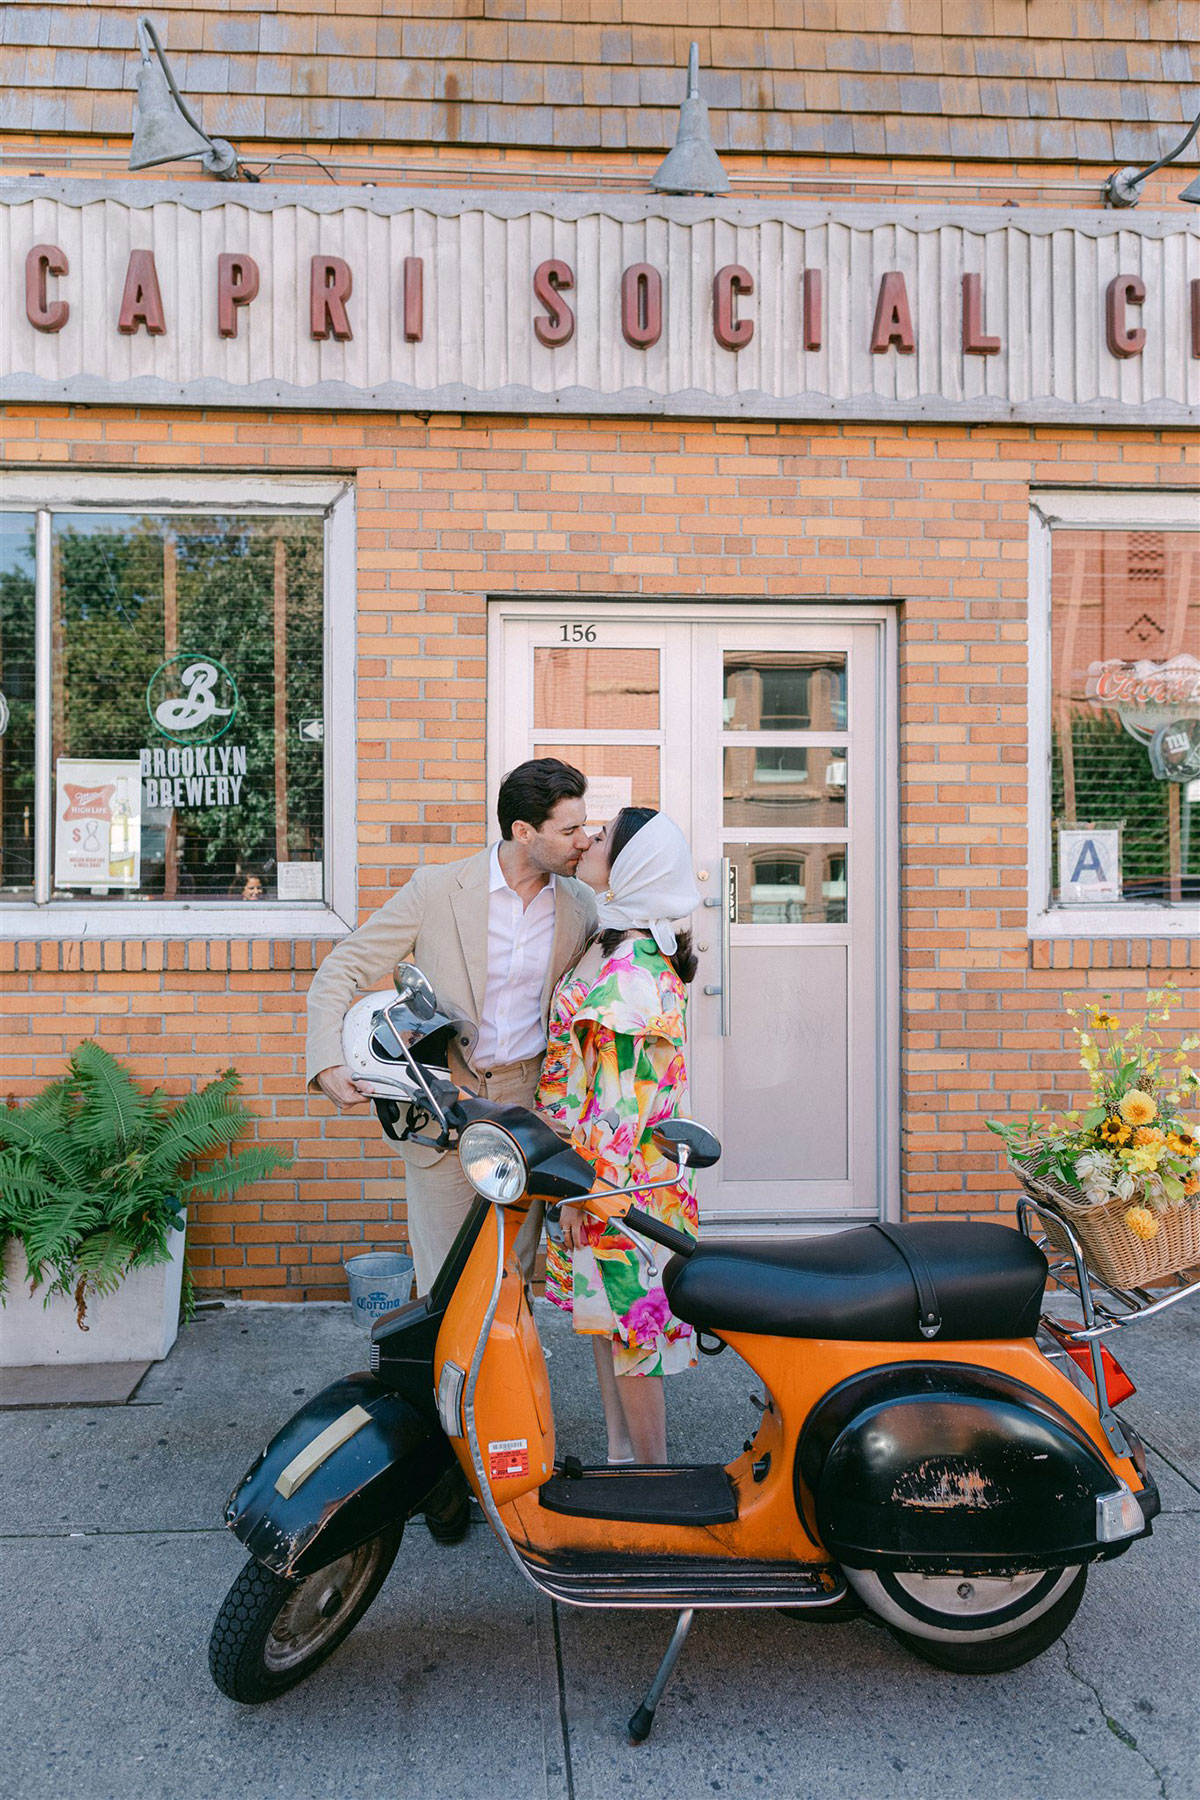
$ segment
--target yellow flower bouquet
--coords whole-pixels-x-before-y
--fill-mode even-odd
[[[1171,1052],[1156,1027],[1168,1024],[1180,997],[1171,983],[1147,993],[1141,1019],[1125,1025],[1102,995],[1101,1003],[1069,1008],[1081,1064],[1088,1076],[1092,1103],[1049,1119],[1032,1116],[1024,1124],[987,1123],[1004,1141],[1009,1161],[1033,1199],[1046,1199],[1070,1220],[1097,1275],[1120,1286],[1132,1286],[1200,1264],[1200,1135],[1185,1113],[1196,1105],[1200,1077],[1188,1059],[1200,1045],[1200,1036],[1188,1036]]]

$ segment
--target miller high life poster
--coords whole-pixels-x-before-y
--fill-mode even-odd
[[[118,760],[56,759],[55,806],[55,884],[56,888],[135,889],[140,885],[141,827],[141,770],[138,758]]]

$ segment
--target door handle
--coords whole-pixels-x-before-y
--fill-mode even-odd
[[[728,1036],[732,1032],[731,981],[731,929],[737,915],[737,868],[730,857],[722,857],[720,864],[719,892],[717,896],[706,898],[703,903],[705,909],[718,909],[720,938],[718,947],[720,976],[720,984],[706,985],[703,990],[706,995],[720,997],[720,1012],[719,1035]]]

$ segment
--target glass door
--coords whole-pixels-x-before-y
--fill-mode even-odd
[[[708,877],[704,910],[707,975],[692,1009],[692,1080],[722,1138],[724,1154],[708,1187],[707,1215],[733,1225],[878,1214],[879,1052],[878,1032],[879,734],[875,626],[748,623],[696,626],[696,775],[692,830],[700,871]]]
[[[883,619],[797,620],[795,608],[666,608],[652,621],[638,603],[510,603],[493,608],[489,669],[489,766],[493,794],[504,771],[530,755],[559,755],[581,767],[589,779],[590,823],[604,823],[626,804],[660,807],[675,817],[690,837],[703,904],[693,922],[700,964],[689,1002],[690,1110],[722,1138],[724,1157],[701,1181],[702,1219],[715,1232],[803,1229],[894,1211],[894,1114],[890,1081],[893,949],[885,884],[891,812],[885,750],[891,726],[884,672]]]

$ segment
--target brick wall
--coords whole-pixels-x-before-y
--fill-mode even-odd
[[[1058,1088],[1078,1090],[1062,1000],[1071,990],[1134,997],[1169,968],[1194,985],[1200,958],[1185,940],[1029,943],[1025,923],[1026,647],[1027,526],[1029,485],[1179,486],[1195,480],[1195,443],[1182,433],[1050,429],[510,419],[12,407],[3,422],[8,459],[25,466],[340,471],[356,477],[359,527],[359,846],[362,910],[371,911],[420,861],[456,858],[484,841],[485,609],[488,594],[539,593],[781,599],[800,595],[899,602],[901,609],[904,1188],[909,1210],[982,1214],[1010,1208],[1013,1193],[983,1118],[1036,1105]],[[341,1118],[302,1091],[303,991],[324,944],[170,942],[29,944],[4,948],[5,1055],[0,1092],[24,1095],[61,1071],[64,1054],[81,1036],[96,1035],[144,1076],[177,1091],[235,1062],[266,1137],[293,1148],[298,1162],[287,1178],[200,1209],[189,1234],[200,1286],[278,1300],[340,1296],[343,1253],[403,1241],[402,1168],[369,1118]]]

